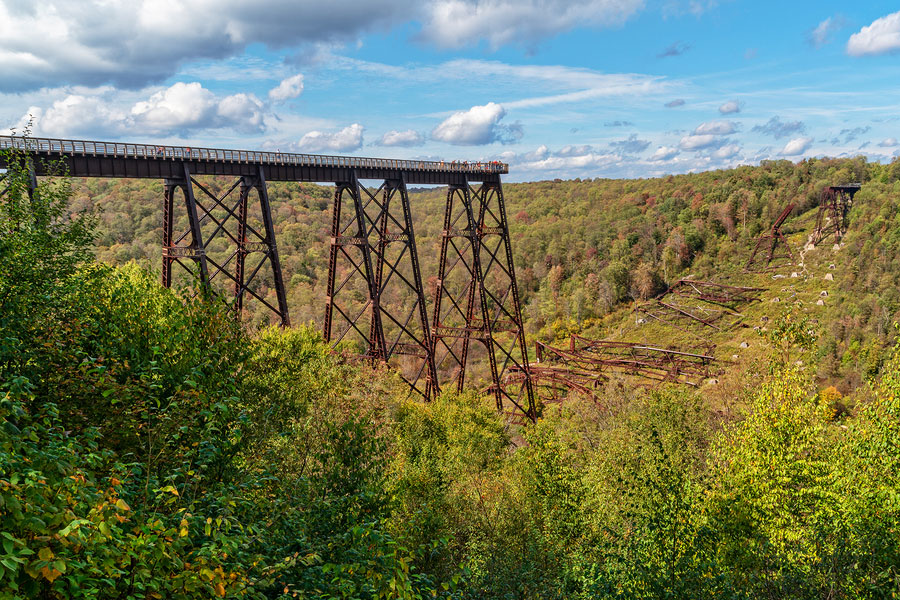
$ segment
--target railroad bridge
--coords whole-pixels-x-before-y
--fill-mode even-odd
[[[33,186],[39,177],[64,172],[74,177],[159,179],[163,184],[162,285],[173,286],[173,269],[187,273],[204,287],[225,281],[229,301],[239,313],[248,300],[263,303],[287,327],[290,320],[267,186],[268,182],[313,182],[334,184],[326,296],[323,300],[324,336],[334,347],[368,360],[387,363],[397,368],[412,390],[429,400],[449,386],[462,391],[475,364],[488,364],[489,390],[501,412],[534,420],[536,414],[501,178],[509,168],[500,162],[437,162],[105,142],[0,136],[0,149],[30,159]],[[439,260],[429,317],[407,186],[411,184],[434,184],[447,186]],[[275,300],[258,294],[253,284],[263,273],[272,278]],[[503,376],[508,370],[527,374],[512,381]],[[213,184],[225,176],[233,181],[224,187]],[[7,167],[5,153],[0,153],[0,168]]]

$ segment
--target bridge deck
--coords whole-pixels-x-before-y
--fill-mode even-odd
[[[264,166],[267,181],[294,181],[327,182],[348,181],[354,173],[358,179],[400,179],[401,175],[408,184],[460,184],[466,181],[493,181],[508,172],[508,165],[500,162],[454,162],[407,160],[204,148],[165,145],[0,136],[0,149],[18,148],[37,158],[48,160],[63,160],[71,175],[77,177],[149,178],[177,178],[183,175],[182,164],[188,164],[192,175],[255,175],[259,166]],[[36,160],[37,175],[45,174],[45,166]]]

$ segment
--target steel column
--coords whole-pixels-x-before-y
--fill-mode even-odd
[[[259,164],[255,180],[247,177],[242,178],[241,213],[238,220],[240,245],[239,260],[239,265],[241,277],[241,291],[245,290],[249,282],[244,282],[244,263],[241,259],[251,252],[252,248],[247,240],[247,195],[251,188],[255,188],[259,199],[264,231],[264,237],[259,243],[265,246],[265,253],[271,268],[278,307],[276,314],[280,317],[282,327],[290,327],[290,321],[286,297],[286,293],[277,245],[271,207],[267,191],[267,185],[263,166]],[[236,302],[243,302],[243,293],[236,293]]]
[[[197,203],[193,193],[190,171],[187,164],[182,164],[183,177],[166,180],[164,186],[163,262],[163,271],[162,278],[164,286],[168,287],[172,286],[172,277],[171,268],[173,263],[178,263],[194,276],[198,278],[202,287],[208,287],[210,281],[199,215],[197,211]],[[188,228],[177,241],[172,239],[174,216],[173,194],[178,187],[182,190],[188,222]],[[196,274],[179,259],[189,258],[195,261],[199,269],[199,274]],[[190,243],[186,246],[179,243],[190,235]]]

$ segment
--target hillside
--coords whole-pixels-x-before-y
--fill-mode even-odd
[[[767,289],[761,301],[745,308],[741,326],[728,332],[705,331],[701,337],[717,345],[717,357],[733,361],[734,354],[755,356],[756,328],[792,309],[812,318],[818,337],[814,363],[821,386],[834,385],[846,395],[879,369],[896,337],[892,325],[900,308],[897,216],[900,162],[884,165],[854,159],[807,160],[796,165],[786,161],[768,161],[759,166],[654,179],[550,181],[505,185],[516,264],[529,339],[562,344],[572,332],[593,338],[623,339],[657,345],[690,345],[681,332],[652,323],[638,327],[634,309],[683,277]],[[332,188],[313,185],[271,184],[270,192],[293,322],[320,324],[323,317]],[[75,185],[75,207],[93,206],[101,210],[97,255],[104,262],[121,265],[133,259],[158,271],[161,233],[161,186],[158,182],[86,180]],[[789,202],[797,205],[783,228],[797,258],[815,224],[819,196],[823,187],[851,181],[863,183],[849,216],[851,225],[840,251],[825,243],[805,255],[805,265],[762,275],[745,273],[743,267],[757,238]],[[435,278],[445,192],[436,189],[412,191],[411,199],[424,279]],[[750,352],[738,352],[741,341],[750,344]],[[270,293],[263,278],[260,294]],[[214,188],[231,182],[210,181]],[[830,269],[834,281],[823,280]]]

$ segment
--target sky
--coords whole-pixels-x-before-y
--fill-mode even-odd
[[[501,160],[510,164],[510,182],[585,177],[651,177],[758,163],[762,160],[861,155],[884,163],[900,155],[900,17],[896,2],[698,0],[173,0],[0,0],[0,131],[21,133],[29,122],[33,136],[381,157],[450,160]]]

